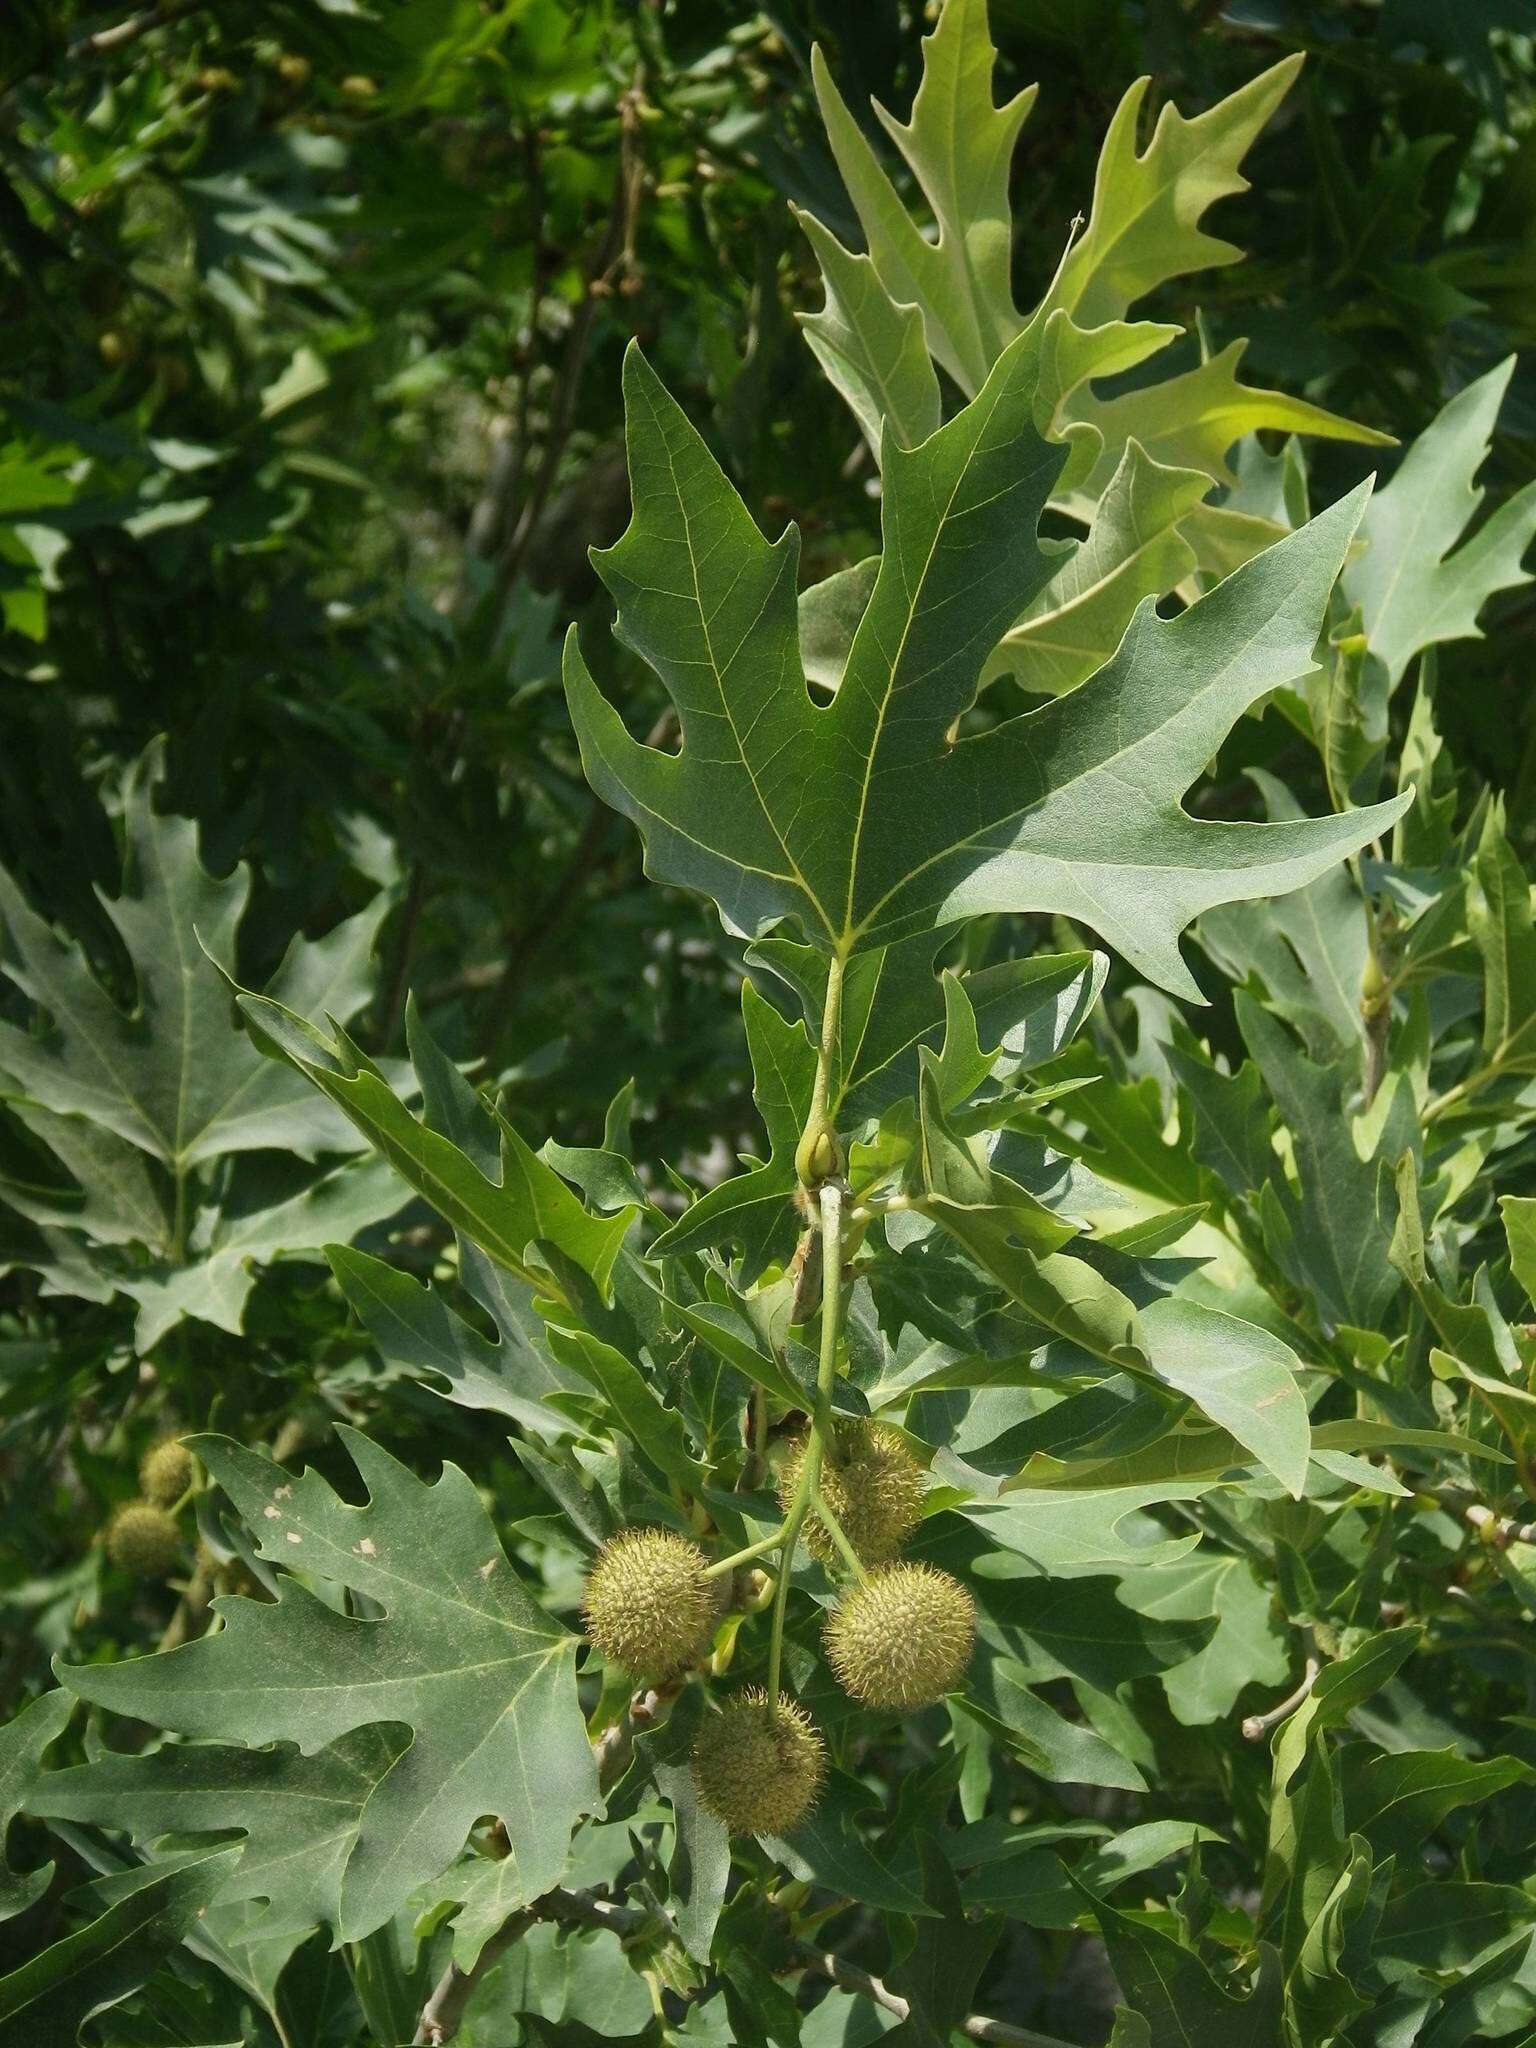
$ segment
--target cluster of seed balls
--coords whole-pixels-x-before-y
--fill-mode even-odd
[[[194,1479],[193,1455],[174,1437],[164,1438],[151,1447],[140,1463],[141,1497],[118,1506],[108,1524],[104,1541],[108,1559],[116,1566],[139,1579],[163,1579],[173,1571],[181,1555],[181,1538],[172,1509],[179,1503]]]
[[[861,1704],[884,1711],[910,1711],[937,1701],[958,1682],[972,1651],[975,1621],[974,1603],[956,1578],[925,1563],[895,1561],[921,1516],[925,1475],[898,1432],[876,1422],[840,1424],[827,1447],[818,1483],[822,1496],[868,1574],[840,1596],[823,1630],[828,1662],[842,1689]],[[624,1531],[601,1549],[586,1583],[584,1611],[588,1636],[608,1661],[649,1684],[671,1680],[703,1658],[720,1618],[725,1576],[708,1578],[709,1560],[699,1546],[667,1529],[636,1528]],[[794,1828],[814,1803],[825,1769],[825,1748],[811,1718],[782,1693],[771,1713],[766,1692],[754,1687],[734,1696],[708,1718],[693,1755],[694,1774],[701,1802],[735,1833],[780,1834]],[[810,1440],[794,1442],[780,1472],[780,1497],[787,1513],[798,1489]],[[834,1568],[844,1561],[832,1535],[813,1512],[804,1526],[808,1545],[817,1557]]]

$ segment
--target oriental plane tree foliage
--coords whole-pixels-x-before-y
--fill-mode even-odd
[[[723,27],[705,9],[326,5],[210,25],[169,7],[112,26],[27,7],[0,152],[0,236],[12,253],[77,232],[120,283],[108,391],[5,395],[0,656],[52,822],[0,865],[0,1456],[6,1461],[0,1695],[0,2048],[524,2048],[1024,2044],[1024,2048],[1528,2048],[1536,2039],[1536,806],[1528,705],[1531,402],[1515,346],[1528,339],[1531,46],[1513,9],[1334,8],[1282,39],[1221,8],[1155,32],[1108,4],[1088,42],[969,0],[847,23],[802,7]],[[454,561],[433,433],[485,426],[471,391],[509,302],[519,337]],[[206,605],[229,695],[196,711],[126,564]],[[1064,41],[1084,66],[1147,55],[1083,152],[1058,94]],[[1316,189],[1342,250],[1283,267],[1272,221]],[[180,343],[195,341],[202,440],[162,417]],[[371,480],[341,460],[347,421],[387,422]],[[77,681],[87,603],[123,674]],[[1276,337],[1290,288],[1316,339],[1289,365]],[[339,490],[371,527],[366,562],[342,560]],[[221,592],[280,652],[226,643]],[[1349,171],[1350,116],[1380,118],[1369,164]],[[277,424],[312,403],[332,440]],[[1474,694],[1515,707],[1501,743]]]

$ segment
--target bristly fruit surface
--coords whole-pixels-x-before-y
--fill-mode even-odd
[[[638,1679],[661,1680],[673,1677],[703,1656],[713,1633],[718,1613],[715,1585],[705,1576],[708,1561],[698,1546],[673,1532],[659,1528],[637,1528],[623,1531],[600,1549],[587,1580],[583,1602],[587,1634],[606,1659]]]
[[[193,1481],[195,1470],[192,1454],[174,1436],[167,1436],[150,1447],[140,1464],[140,1485],[145,1499],[158,1506],[168,1509],[181,1499]]]
[[[174,1568],[180,1556],[181,1544],[176,1522],[163,1506],[144,1500],[133,1500],[119,1507],[111,1518],[106,1537],[106,1551],[111,1563],[141,1579],[165,1578]]]
[[[865,1705],[886,1710],[912,1710],[938,1700],[958,1682],[969,1659],[974,1640],[975,1608],[969,1592],[953,1577],[927,1563],[900,1563],[878,1571],[846,1593],[825,1624],[825,1643],[829,1664],[845,1691]]]
[[[879,1564],[897,1555],[920,1520],[927,1477],[898,1432],[886,1425],[864,1419],[840,1424],[828,1446],[819,1477],[820,1490],[860,1559],[867,1564]],[[794,1444],[780,1471],[780,1499],[787,1512],[798,1485],[809,1440],[803,1435]],[[830,1533],[813,1511],[804,1524],[804,1534],[813,1554],[826,1564],[836,1564],[840,1555]]]
[[[776,1835],[791,1831],[810,1811],[821,1785],[826,1761],[823,1741],[806,1710],[781,1692],[776,1713],[770,1720],[766,1691],[755,1686],[729,1699],[706,1722],[693,1751],[693,1771],[700,1800],[733,1834]]]

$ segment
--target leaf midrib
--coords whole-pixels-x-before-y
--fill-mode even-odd
[[[977,428],[941,513],[934,523],[932,535],[918,578],[906,595],[907,610],[898,646],[888,666],[886,686],[880,698],[874,731],[867,746],[858,804],[849,844],[848,879],[840,947],[849,949],[868,924],[854,926],[854,905],[868,801],[883,730],[906,648],[914,627],[924,589],[961,488],[970,475],[979,448],[1011,379],[998,383],[984,416],[977,421]],[[845,697],[841,687],[828,714],[833,716]],[[980,403],[974,399],[968,413]]]
[[[760,784],[739,726],[730,693],[726,689],[711,630],[711,616],[706,610],[699,581],[697,552],[687,498],[678,475],[671,441],[649,392],[645,400],[651,411],[653,431],[665,454],[670,482],[683,524],[695,605],[719,700],[760,809],[789,864],[793,878],[831,932],[831,919],[803,873]],[[738,642],[738,653],[746,636]]]
[[[907,871],[879,898],[852,935],[855,940],[874,929],[881,910],[926,871],[1010,821],[1025,819],[1048,803],[1056,803],[1065,793],[1099,775],[1112,772],[1116,765],[1156,736],[1166,734],[1171,718],[1153,733],[1141,732],[1128,744],[1095,758],[1073,776],[1047,787],[1037,799],[986,820],[969,833],[933,853]],[[1268,615],[1238,644],[1201,689],[1182,700],[1172,718],[1183,718],[1226,683],[1231,671],[1272,622]],[[970,741],[961,741],[950,752],[951,759],[964,745],[985,745],[1034,717],[1049,718],[1056,707],[1048,705]],[[1140,860],[1112,861],[1099,857],[1095,866],[1117,865],[1134,867],[1138,872],[1186,872],[1183,865]],[[1200,826],[1175,800],[1166,808],[1194,829]]]

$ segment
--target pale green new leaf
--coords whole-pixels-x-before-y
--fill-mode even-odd
[[[923,42],[923,75],[908,123],[899,122],[877,103],[876,114],[907,160],[931,208],[938,233],[930,240],[914,221],[834,85],[819,49],[813,51],[813,78],[830,144],[859,215],[875,270],[895,303],[919,307],[931,352],[967,394],[979,389],[998,356],[1022,326],[1013,304],[1010,282],[1012,223],[1008,184],[1013,149],[1037,93],[1031,86],[1001,108],[991,102],[996,53],[988,35],[986,0],[946,0],[935,29]]]
[[[1455,639],[1480,636],[1477,617],[1488,597],[1531,580],[1521,563],[1536,529],[1536,484],[1528,484],[1503,503],[1469,538],[1462,538],[1486,494],[1473,480],[1486,458],[1499,409],[1516,362],[1513,356],[1459,392],[1415,440],[1389,484],[1377,493],[1362,523],[1363,554],[1345,571],[1344,592],[1360,608],[1369,648],[1395,686],[1413,657],[1427,647]]]
[[[978,398],[916,451],[887,447],[881,566],[831,705],[813,703],[801,672],[794,598],[796,535],[767,544],[690,424],[633,350],[626,365],[634,520],[598,565],[619,600],[619,631],[663,676],[679,708],[683,746],[676,756],[637,743],[594,684],[571,637],[565,679],[589,781],[642,828],[650,873],[712,894],[731,928],[751,933],[792,915],[818,947],[847,954],[986,911],[1055,911],[1079,919],[1110,940],[1142,974],[1193,1000],[1199,993],[1177,953],[1177,932],[1212,904],[1293,890],[1384,829],[1408,799],[1338,818],[1258,824],[1196,821],[1178,803],[1241,712],[1270,690],[1309,672],[1321,614],[1362,501],[1358,493],[1258,557],[1179,617],[1165,622],[1144,599],[1113,661],[1069,695],[956,744],[949,730],[972,702],[986,658],[1049,574],[1049,560],[1028,543],[1061,457],[1033,427],[1034,341],[1026,334],[1001,358]]]
[[[1012,233],[1007,164],[1034,97],[1032,88],[1001,108],[991,104],[995,61],[984,0],[947,0],[925,45],[923,75],[908,123],[898,123],[877,102],[874,111],[909,163],[932,215],[932,232],[913,215],[838,93],[818,50],[812,70],[828,138],[863,229],[867,255],[851,257],[821,224],[801,215],[822,267],[828,304],[808,325],[808,338],[879,459],[881,406],[898,441],[912,446],[935,419],[937,398],[917,363],[918,336],[967,396],[976,393],[1003,351],[1027,325],[1042,341],[1048,323],[1071,340],[1063,376],[1042,378],[1056,425],[1086,421],[1093,431],[1058,487],[1062,502],[1086,523],[1133,436],[1162,465],[1200,469],[1209,480],[1231,482],[1225,456],[1234,440],[1260,426],[1384,443],[1390,440],[1284,394],[1244,389],[1235,379],[1240,342],[1200,369],[1106,402],[1094,398],[1090,382],[1116,375],[1164,347],[1180,330],[1122,318],[1134,303],[1171,277],[1239,259],[1240,250],[1204,232],[1200,223],[1210,205],[1247,187],[1238,166],[1293,80],[1301,58],[1285,59],[1206,112],[1188,119],[1166,104],[1146,150],[1137,154],[1137,130],[1149,79],[1131,85],[1111,122],[1100,157],[1090,219],[1027,323],[1016,310],[1010,280]],[[1191,503],[1183,538],[1204,571],[1226,572],[1286,527]]]
[[[295,1480],[272,1462],[222,1438],[194,1438],[196,1452],[235,1504],[268,1563],[320,1575],[378,1604],[379,1619],[357,1619],[323,1602],[284,1570],[278,1601],[219,1600],[220,1632],[179,1649],[111,1666],[83,1665],[60,1672],[70,1689],[114,1711],[180,1732],[252,1745],[291,1741],[310,1757],[353,1731],[381,1723],[405,1724],[412,1738],[367,1798],[341,1880],[338,1932],[354,1940],[387,1921],[415,1887],[443,1870],[483,1814],[501,1817],[529,1899],[559,1881],[575,1821],[596,1805],[596,1776],[574,1682],[576,1639],[544,1613],[523,1589],[472,1483],[451,1463],[431,1486],[354,1431],[344,1438],[370,1494],[366,1506],[350,1506],[312,1469]]]
[[[1069,501],[1081,511],[1107,490],[1126,445],[1134,438],[1148,456],[1165,467],[1199,470],[1215,482],[1231,485],[1237,479],[1226,458],[1233,445],[1259,429],[1390,446],[1391,437],[1358,426],[1302,398],[1241,383],[1237,371],[1247,344],[1238,340],[1194,368],[1146,387],[1101,401],[1086,389],[1060,411],[1063,423],[1088,423],[1102,439],[1102,447],[1087,475]],[[1186,520],[1186,532],[1204,567],[1211,544],[1202,531],[1207,521],[1221,518],[1221,508],[1210,508]],[[1281,530],[1249,518],[1253,539],[1236,551],[1243,557]],[[1233,567],[1227,538],[1221,570]]]
[[[1196,555],[1179,524],[1210,488],[1211,476],[1203,469],[1171,468],[1155,461],[1130,437],[1094,511],[1090,533],[1010,629],[992,655],[984,679],[1007,673],[1027,690],[1043,694],[1063,694],[1105,664],[1113,654],[1140,600],[1173,589],[1196,567]]]
[[[1248,189],[1238,166],[1289,89],[1304,60],[1297,54],[1280,60],[1209,110],[1191,119],[1165,102],[1148,146],[1138,154],[1138,125],[1150,78],[1140,78],[1125,92],[1106,132],[1097,170],[1092,210],[1085,231],[1074,244],[1052,286],[1048,304],[1065,307],[1086,326],[1121,317],[1141,297],[1176,276],[1241,260],[1242,250],[1200,229],[1202,215],[1219,199]]]
[[[886,424],[904,446],[913,446],[925,439],[940,425],[940,390],[924,337],[923,320],[916,306],[895,304],[867,255],[851,254],[814,216],[795,208],[795,216],[815,250],[826,289],[825,305],[818,313],[800,316],[810,347],[831,382],[849,405],[878,462]]]

